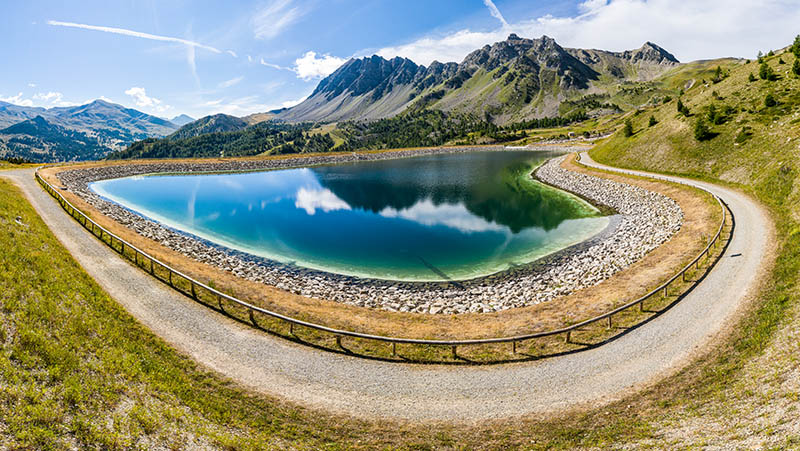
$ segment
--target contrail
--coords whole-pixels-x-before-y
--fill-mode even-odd
[[[508,27],[508,23],[503,16],[492,0],[483,0],[485,5],[489,10],[490,14],[501,22],[504,27]]]
[[[76,28],[111,33],[140,38],[158,41],[174,42],[186,45],[192,47],[204,49],[216,53],[223,53],[219,49],[196,42],[184,39],[172,37],[156,35],[119,28],[83,24],[48,20],[47,24],[54,26],[58,26]]]

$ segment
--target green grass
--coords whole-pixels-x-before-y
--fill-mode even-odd
[[[794,327],[792,312],[796,311],[800,297],[800,192],[797,185],[800,145],[800,81],[782,72],[787,65],[777,65],[777,56],[765,59],[783,77],[776,81],[747,81],[749,73],[758,69],[755,62],[734,67],[730,77],[719,83],[692,89],[683,98],[695,117],[686,118],[676,114],[674,102],[652,110],[659,123],[653,127],[646,127],[650,113],[633,116],[636,133],[632,138],[624,138],[620,132],[590,153],[598,161],[612,165],[685,175],[733,186],[751,194],[767,207],[776,225],[777,239],[777,255],[775,267],[751,312],[736,329],[732,339],[709,360],[683,373],[683,378],[690,380],[678,396],[665,402],[663,414],[673,413],[678,409],[705,415],[712,406],[723,406],[731,396],[747,399],[748,393],[731,393],[731,387],[743,384],[741,379],[746,371],[753,371],[747,365],[767,351],[781,327]],[[697,116],[703,115],[711,103],[719,107],[726,104],[736,109],[725,123],[711,126],[717,136],[701,143],[694,138],[691,125]],[[774,93],[779,101],[778,107],[766,108],[762,103],[767,91]],[[791,66],[795,57],[783,53],[782,58]]]
[[[369,438],[370,427],[354,421],[344,421],[285,405],[268,398],[253,395],[204,370],[176,352],[134,320],[83,271],[51,233],[14,186],[0,178],[0,394],[0,448],[63,449],[75,446],[108,449],[146,448],[156,445],[173,448],[193,448],[202,444],[231,449],[279,447],[320,448],[358,446],[359,438],[376,445],[382,438]]]

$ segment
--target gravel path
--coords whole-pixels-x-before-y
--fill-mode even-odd
[[[470,422],[548,412],[579,405],[602,403],[619,397],[675,370],[731,323],[739,308],[751,298],[759,280],[760,268],[767,262],[772,226],[765,213],[751,198],[733,190],[697,181],[727,201],[737,220],[736,233],[722,260],[694,291],[663,315],[612,342],[592,350],[535,362],[481,367],[409,365],[368,360],[314,350],[244,327],[174,292],[142,272],[134,269],[70,218],[51,197],[34,182],[32,169],[0,174],[17,182],[50,228],[93,278],[141,322],[182,352],[222,374],[256,390],[308,406],[369,418]]]

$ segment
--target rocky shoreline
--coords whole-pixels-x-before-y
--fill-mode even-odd
[[[57,176],[63,185],[108,217],[146,237],[174,250],[243,278],[309,297],[392,311],[448,314],[472,312],[491,312],[540,303],[597,284],[642,258],[645,254],[671,238],[681,227],[683,213],[678,204],[666,196],[637,187],[566,170],[559,166],[565,157],[553,158],[535,171],[536,177],[542,181],[618,211],[608,228],[591,239],[526,265],[492,275],[460,282],[401,282],[345,276],[283,264],[220,246],[195,236],[174,230],[100,197],[88,188],[89,183],[100,180],[144,174],[265,170],[347,162],[409,157],[428,154],[502,150],[502,147],[480,149],[464,147],[414,150],[368,154],[350,154],[276,160],[235,160],[215,162],[179,162],[171,161],[73,169],[59,172]],[[560,148],[565,151],[576,149]]]

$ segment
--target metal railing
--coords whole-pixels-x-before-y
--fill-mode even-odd
[[[260,328],[255,318],[256,312],[288,323],[290,327],[290,334],[294,335],[293,326],[300,326],[335,335],[337,345],[341,348],[341,337],[350,337],[383,342],[392,344],[392,356],[396,355],[396,344],[409,344],[451,347],[453,359],[457,357],[457,346],[504,343],[512,343],[512,351],[515,355],[518,342],[564,334],[566,343],[570,342],[571,334],[581,328],[605,320],[611,329],[613,316],[637,306],[643,311],[645,301],[663,291],[664,297],[668,296],[668,287],[680,277],[685,282],[686,273],[693,268],[699,269],[702,258],[709,258],[711,250],[719,243],[726,221],[726,205],[723,200],[706,189],[689,183],[670,181],[674,183],[682,183],[704,191],[710,194],[717,200],[722,212],[722,218],[717,232],[700,254],[668,280],[646,294],[636,299],[603,314],[562,328],[541,332],[513,336],[481,339],[451,340],[419,339],[383,336],[338,329],[290,317],[249,303],[224,293],[173,268],[111,232],[95,222],[71,203],[55,188],[41,177],[37,169],[34,177],[46,191],[58,201],[64,210],[102,241],[125,258],[129,258],[126,254],[126,249],[133,252],[133,261],[141,268],[140,259],[145,262],[149,261],[149,267],[143,268],[156,278],[183,294],[200,302],[200,289],[215,297],[221,311],[225,312],[224,302],[230,302],[247,310],[249,319],[255,327]],[[189,285],[189,290],[185,291],[177,285],[176,278],[185,280]],[[168,272],[168,277],[160,278],[155,271],[159,267]],[[733,231],[734,219],[731,213],[732,226],[731,235]],[[120,245],[119,249],[115,246],[115,242]],[[110,241],[105,241],[106,235]]]

